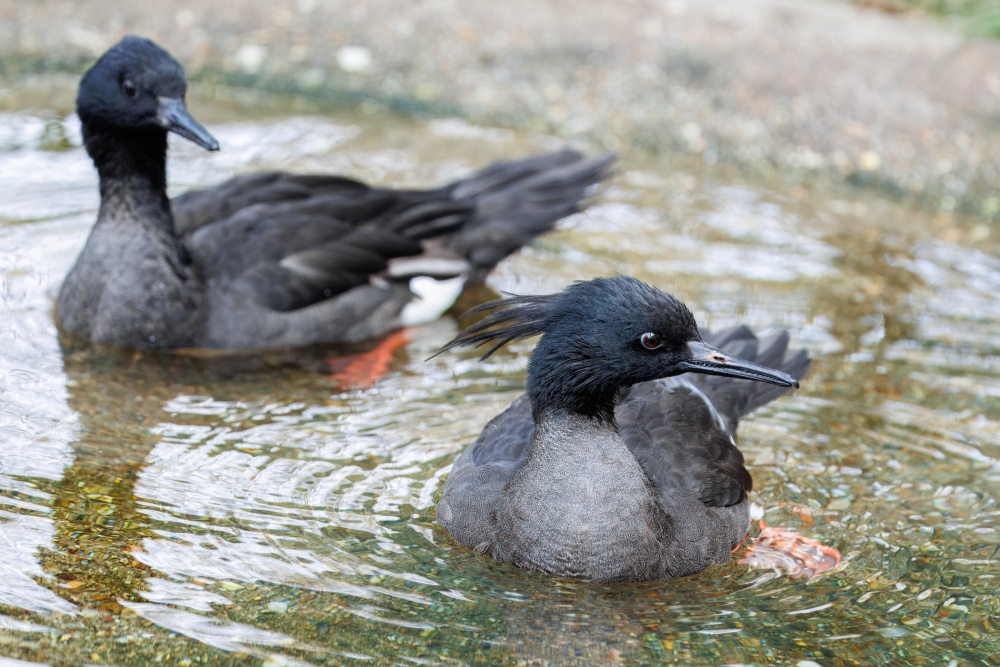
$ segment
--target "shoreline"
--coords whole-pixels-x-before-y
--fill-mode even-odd
[[[583,140],[623,154],[633,151],[691,156],[707,165],[730,164],[749,176],[760,175],[796,183],[861,186],[936,211],[961,213],[992,222],[1000,221],[1000,51],[1000,42],[966,37],[951,29],[914,16],[884,13],[826,0],[719,0],[706,8],[691,0],[572,4],[566,0],[537,3],[515,0],[503,5],[464,6],[448,0],[430,0],[401,7],[389,0],[375,0],[359,6],[341,1],[300,0],[259,6],[207,0],[195,8],[174,0],[161,3],[157,12],[104,0],[15,2],[0,0],[0,70],[10,74],[50,71],[78,72],[125,33],[143,34],[163,44],[182,62],[194,84],[247,87],[284,95],[299,95],[333,107],[372,105],[415,116],[459,116],[471,122]]]

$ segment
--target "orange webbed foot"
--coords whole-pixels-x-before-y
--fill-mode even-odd
[[[761,533],[749,546],[746,553],[737,563],[758,568],[768,568],[783,571],[793,578],[810,577],[831,570],[839,564],[842,556],[836,548],[821,544],[818,540],[800,535],[788,529],[768,526],[761,520]]]

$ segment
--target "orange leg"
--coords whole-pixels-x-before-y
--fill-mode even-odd
[[[331,377],[347,388],[358,389],[366,389],[371,387],[388,369],[390,363],[396,351],[411,341],[405,329],[393,333],[378,343],[373,349],[365,352],[326,359]]]

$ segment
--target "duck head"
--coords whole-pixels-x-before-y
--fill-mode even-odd
[[[175,133],[211,151],[220,149],[217,140],[189,114],[184,102],[187,85],[183,69],[171,55],[150,40],[129,35],[105,53],[82,78],[77,99],[77,111],[85,130],[99,128],[120,132],[156,130]]]
[[[781,386],[799,386],[795,378],[780,371],[764,367],[726,353],[704,342],[691,312],[680,300],[632,277],[618,276],[577,282],[558,294],[538,296],[514,296],[478,306],[469,312],[491,312],[442,348],[489,345],[483,360],[507,343],[537,335],[542,335],[529,362],[527,388],[534,412],[562,409],[611,422],[619,389],[641,382],[692,372],[761,381]]]

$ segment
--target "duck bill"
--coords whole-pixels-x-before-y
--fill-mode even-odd
[[[219,145],[217,141],[202,125],[195,121],[188,111],[182,98],[174,98],[160,97],[157,116],[157,123],[166,130],[177,134],[210,151],[219,151]]]
[[[692,341],[687,344],[690,358],[684,361],[680,365],[684,372],[690,372],[731,377],[759,381],[786,387],[799,387],[799,383],[796,378],[786,373],[750,362],[746,360],[726,353],[702,341]]]

